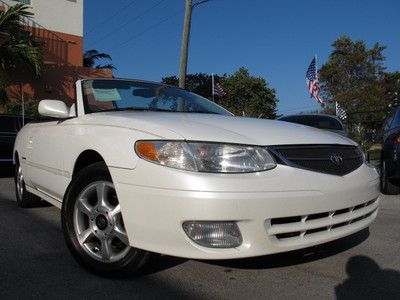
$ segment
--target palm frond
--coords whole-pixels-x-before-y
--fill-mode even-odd
[[[91,68],[94,68],[92,67],[98,68],[99,65],[95,66],[96,61],[103,59],[110,60],[112,60],[111,56],[109,54],[105,53],[101,53],[94,49],[92,49],[86,51],[83,56],[83,66]],[[109,69],[115,69],[115,67],[111,64],[106,64],[108,65],[103,65],[105,66]],[[113,68],[108,68],[111,67]]]
[[[107,69],[113,71],[111,70],[116,70],[117,68],[112,64],[100,65],[100,64],[98,65],[94,68],[99,69]]]
[[[0,72],[3,76],[8,76],[12,73],[23,73],[26,71],[32,72],[36,77],[40,75],[42,71],[42,55],[40,45],[36,42],[32,36],[26,34],[25,28],[26,20],[32,17],[33,13],[29,11],[30,7],[24,4],[17,4],[0,13],[0,34],[6,37],[0,44]]]
[[[22,4],[16,4],[8,9],[7,11],[0,13],[0,32],[7,33],[13,35],[22,29],[24,18],[31,18],[33,15],[33,13],[29,11],[28,12],[29,6]]]
[[[31,69],[36,76],[40,76],[42,69],[42,57],[40,49],[28,41],[24,40],[12,40],[0,46],[0,69],[4,71],[9,72],[17,68],[22,71],[26,69]]]

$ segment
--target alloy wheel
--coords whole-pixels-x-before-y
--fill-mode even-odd
[[[73,222],[76,237],[80,245],[88,255],[95,259],[104,263],[109,263],[118,261],[124,258],[128,253],[130,248],[128,238],[123,221],[120,207],[113,184],[107,181],[97,181],[85,187],[79,195],[74,205]]]
[[[20,166],[18,166],[16,182],[16,186],[19,199],[22,199],[24,190],[24,178],[22,172],[22,167]]]

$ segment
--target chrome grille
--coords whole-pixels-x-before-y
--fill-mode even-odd
[[[322,232],[327,232],[334,231],[340,228],[359,222],[372,216],[378,210],[378,199],[373,199],[375,200],[368,201],[359,205],[338,210],[300,216],[294,216],[278,218],[274,218],[266,221],[267,231],[268,235],[276,237],[279,240],[289,240],[293,239],[306,238]]]
[[[359,148],[354,146],[330,145],[283,145],[281,146],[273,146],[268,148],[275,156],[278,162],[278,163],[285,164],[290,166],[333,175],[343,176],[357,169],[363,164],[364,160],[363,154]]]

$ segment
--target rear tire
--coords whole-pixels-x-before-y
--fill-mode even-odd
[[[387,171],[386,162],[383,160],[381,164],[381,177],[380,175],[381,181],[380,179],[381,187],[381,191],[383,194],[390,195],[396,195],[400,193],[400,186],[398,186],[390,182],[389,178],[387,176]]]
[[[130,247],[123,221],[118,199],[108,170],[104,163],[95,163],[83,169],[73,178],[62,205],[62,225],[65,241],[75,260],[85,269],[97,275],[104,277],[129,277],[140,274],[150,256],[149,252]]]
[[[14,176],[17,205],[22,208],[29,208],[42,206],[42,203],[41,198],[27,191],[21,166],[17,157]]]

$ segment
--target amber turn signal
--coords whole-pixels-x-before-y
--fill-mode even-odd
[[[158,161],[158,157],[157,152],[156,145],[155,143],[147,142],[137,142],[136,145],[136,150],[139,156],[146,159],[153,161]]]

